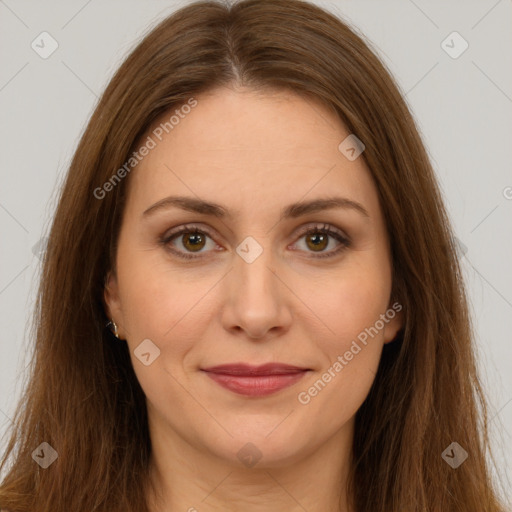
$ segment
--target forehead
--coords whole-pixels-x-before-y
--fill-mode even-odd
[[[262,208],[278,211],[284,204],[338,193],[362,202],[375,214],[378,209],[377,193],[363,157],[350,162],[338,149],[339,144],[350,134],[339,119],[318,101],[300,96],[288,91],[272,91],[260,92],[248,89],[237,90],[219,88],[194,97],[197,102],[194,107],[177,112],[173,109],[158,120],[142,139],[141,144],[150,136],[155,145],[131,173],[128,202],[128,207],[141,212],[153,203],[171,194],[184,194],[228,205],[239,211],[246,209],[261,213]]]

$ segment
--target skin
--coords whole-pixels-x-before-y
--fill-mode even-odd
[[[196,96],[198,104],[132,171],[119,240],[115,272],[109,273],[104,295],[108,314],[118,325],[120,338],[127,340],[135,373],[146,395],[152,448],[151,478],[159,496],[148,495],[151,511],[291,511],[349,511],[344,486],[350,466],[355,414],[367,395],[374,380],[384,343],[392,342],[403,322],[401,313],[388,322],[308,404],[299,403],[298,394],[309,389],[365,329],[372,325],[391,307],[391,263],[388,236],[374,183],[362,156],[350,162],[337,148],[350,132],[323,105],[290,92],[221,88]],[[237,395],[212,381],[200,368],[233,362],[281,362],[311,369],[299,382],[264,398]],[[142,212],[169,195],[182,195],[218,203],[237,214],[223,219],[170,207],[144,217]],[[331,209],[280,221],[281,209],[290,203],[334,196],[343,196],[364,205],[368,218],[353,209]],[[330,258],[314,257],[337,250],[341,243],[329,235],[319,248],[312,242],[319,235],[302,235],[300,229],[328,224],[349,238],[352,244]],[[181,234],[164,246],[158,240],[173,229],[189,223],[210,232],[198,241]],[[250,264],[240,257],[235,248],[249,235],[264,249],[261,255]],[[160,355],[146,367],[133,352],[147,338],[160,349]],[[249,468],[236,454],[250,441],[262,455],[257,464]],[[168,247],[199,257],[188,261],[173,254]]]

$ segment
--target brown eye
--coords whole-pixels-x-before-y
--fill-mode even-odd
[[[189,233],[182,235],[182,243],[184,247],[188,250],[193,251],[199,251],[205,246],[206,242],[205,236],[199,232],[192,232],[194,233]]]
[[[211,243],[210,249],[215,250],[216,245],[211,235],[206,231],[190,225],[181,228],[160,238],[160,243],[169,251],[180,258],[187,259],[200,258],[207,255],[208,251],[208,241]],[[336,256],[351,245],[350,239],[339,231],[327,225],[321,226],[314,226],[302,232],[300,238],[305,240],[305,248],[300,251],[312,253],[312,258],[324,258]],[[332,244],[333,240],[337,242],[337,247],[327,250]]]
[[[338,255],[340,253],[351,245],[350,239],[342,234],[342,233],[326,224],[322,226],[315,226],[303,231],[300,238],[305,240],[305,252],[316,253],[311,257],[316,258],[326,258]],[[338,247],[336,247],[331,250],[325,250],[330,244],[332,239],[338,242]]]
[[[306,242],[307,246],[315,251],[322,251],[328,246],[329,240],[329,235],[322,233],[315,233],[313,234],[308,234],[306,237]]]
[[[197,258],[203,257],[203,253],[209,252],[205,248],[210,240],[211,248],[216,246],[211,236],[205,231],[201,230],[196,227],[185,226],[178,230],[163,236],[160,240],[160,243],[168,250],[179,257],[186,259]]]

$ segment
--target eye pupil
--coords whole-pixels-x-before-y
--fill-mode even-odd
[[[183,236],[184,240],[185,240],[183,244],[187,249],[198,250],[202,249],[204,246],[205,240],[203,235],[199,233],[191,233]],[[192,245],[190,246],[187,244],[191,243]],[[199,246],[196,244],[200,244]]]
[[[308,246],[309,246],[309,242],[312,238],[314,240],[313,244],[310,248],[316,249],[320,248],[321,250],[325,249],[326,245],[327,245],[328,239],[327,235],[326,235],[322,233],[314,233],[316,234],[308,235],[307,238],[308,242]]]

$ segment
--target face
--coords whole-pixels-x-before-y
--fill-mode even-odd
[[[183,113],[168,134],[157,126],[171,117],[167,114],[147,133],[157,143],[129,175],[129,190],[120,233],[115,272],[110,272],[104,294],[109,316],[118,324],[119,336],[127,341],[135,373],[146,396],[151,433],[234,464],[242,464],[241,452],[254,450],[269,467],[291,462],[314,452],[321,445],[351,431],[355,414],[372,386],[384,343],[392,341],[403,320],[390,300],[392,268],[386,228],[374,184],[362,156],[355,158],[349,140],[337,148],[349,134],[340,121],[321,105],[288,92],[265,93],[221,88],[196,97],[197,105]],[[220,365],[242,364],[255,366],[274,362],[295,367],[273,367],[274,375],[247,375],[247,367],[204,371]],[[170,200],[171,195],[185,198],[180,202]]]

